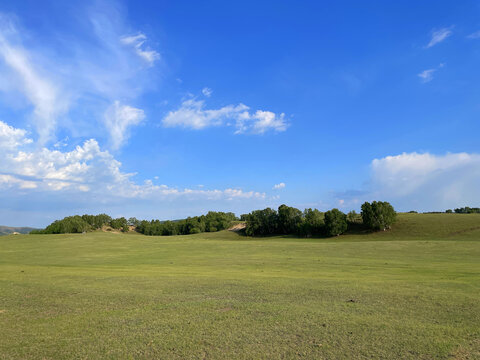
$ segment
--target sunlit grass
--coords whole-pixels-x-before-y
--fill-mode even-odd
[[[402,215],[391,231],[365,235],[350,235],[327,239],[298,239],[290,237],[250,238],[227,232],[170,237],[150,237],[132,234],[91,233],[84,235],[25,235],[0,237],[0,359],[94,359],[98,358],[233,359],[291,358],[336,359],[385,358],[412,359],[479,358],[480,290],[480,215]]]

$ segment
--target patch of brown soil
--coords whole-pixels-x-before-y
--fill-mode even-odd
[[[245,229],[246,225],[246,223],[241,223],[237,224],[229,228],[228,230],[231,231],[237,232],[241,230]]]

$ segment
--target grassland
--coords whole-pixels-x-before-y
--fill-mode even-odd
[[[299,239],[291,237],[249,238],[227,231],[216,233],[169,237],[149,237],[132,234],[91,233],[84,235],[27,235],[0,237],[0,359],[127,359],[131,358],[190,359],[287,359],[295,358],[326,359],[480,359],[480,215],[443,214],[439,215],[401,215],[391,231],[372,234],[354,234],[328,239]]]

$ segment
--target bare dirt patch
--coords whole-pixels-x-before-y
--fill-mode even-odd
[[[246,223],[241,223],[234,225],[227,230],[237,232],[242,230],[245,229],[246,225]]]

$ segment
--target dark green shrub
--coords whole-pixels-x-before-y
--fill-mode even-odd
[[[347,230],[347,217],[344,213],[339,210],[335,208],[326,212],[325,213],[324,218],[326,234],[332,236],[339,235],[343,233]]]
[[[367,202],[364,203],[361,208],[362,210],[361,214],[363,223],[368,229],[375,230],[384,230],[389,229],[391,225],[395,222],[396,218],[396,213],[392,205],[387,202],[373,201],[371,204]]]

